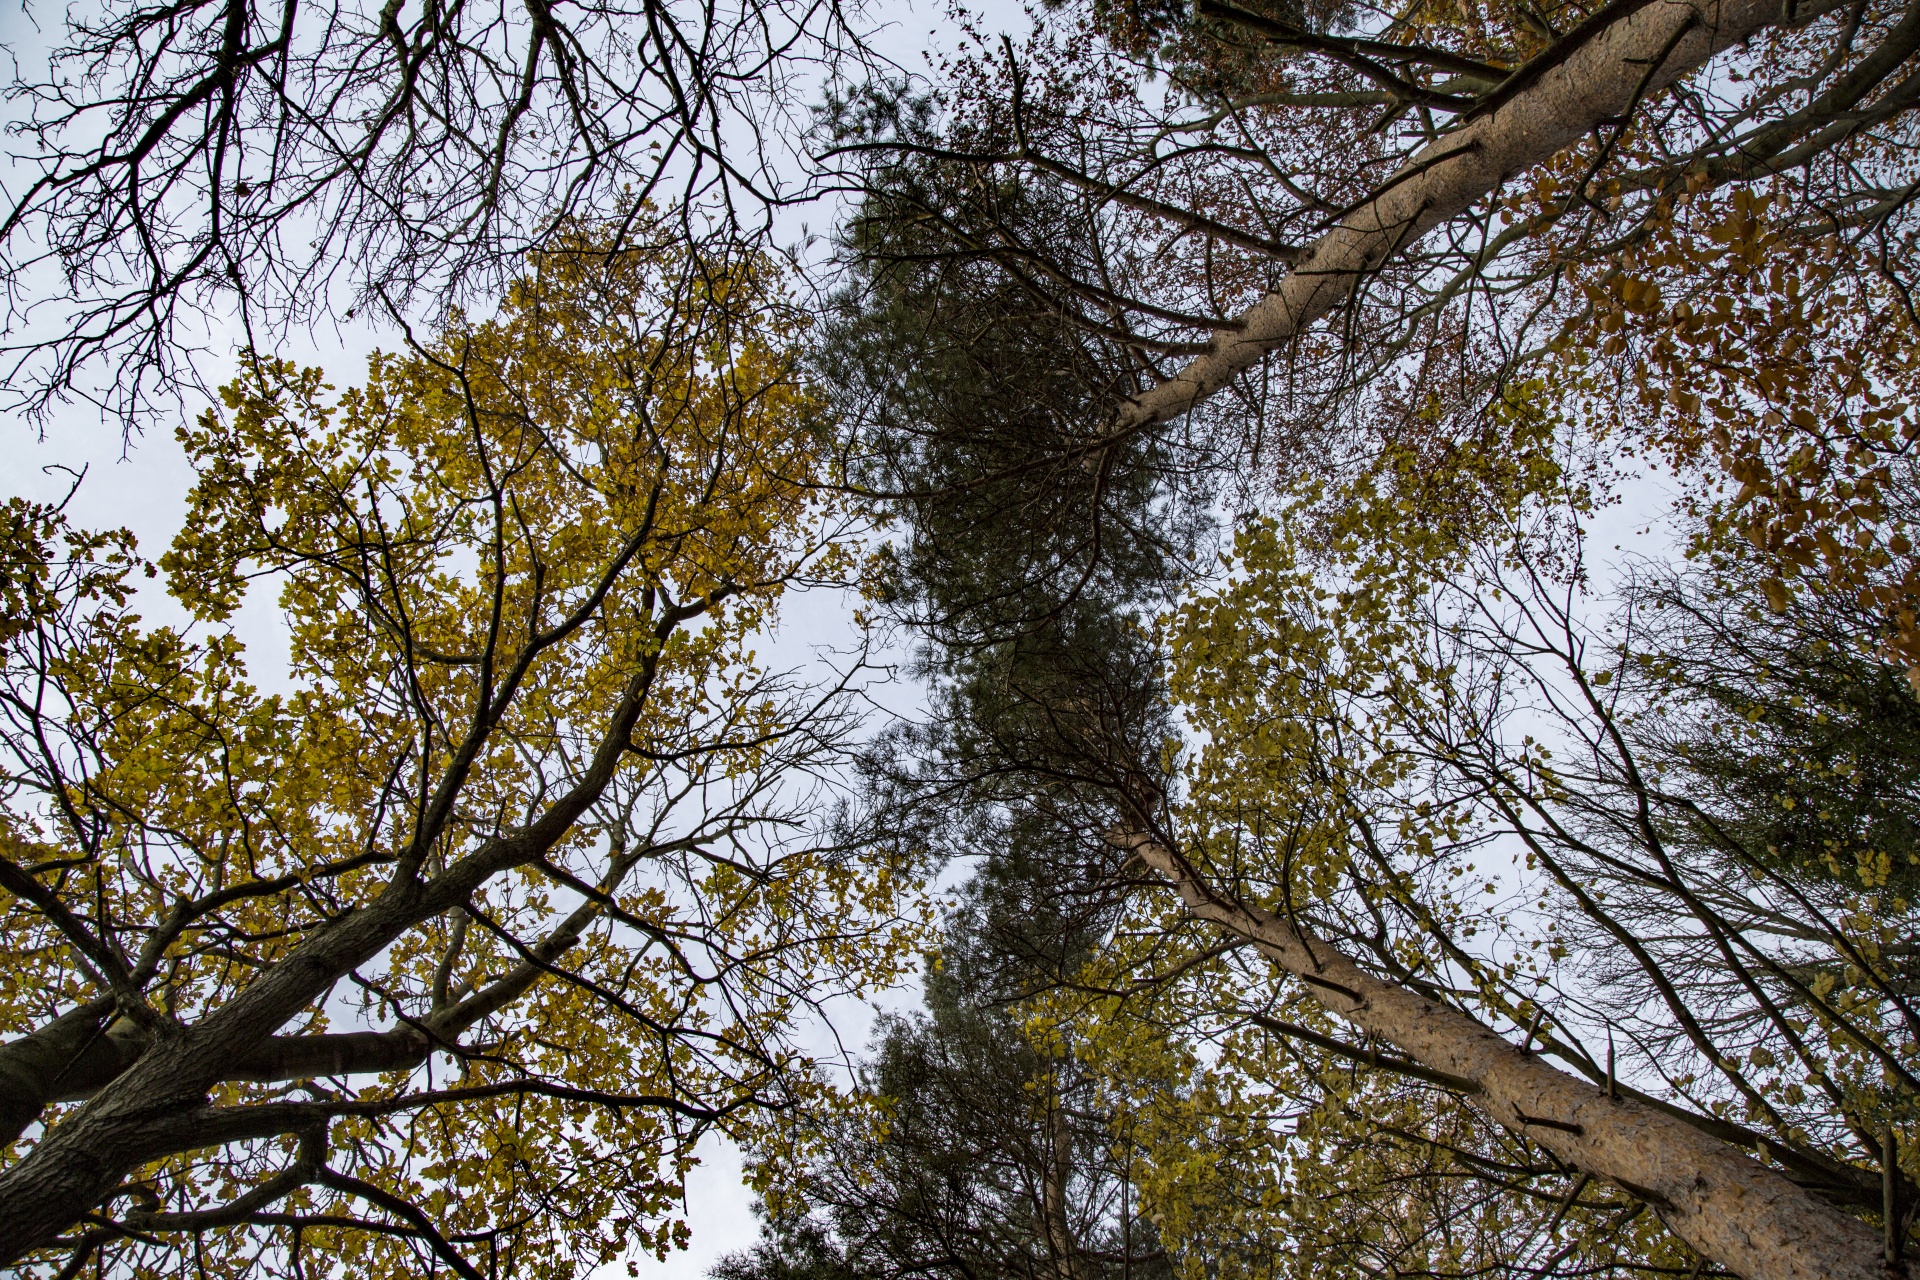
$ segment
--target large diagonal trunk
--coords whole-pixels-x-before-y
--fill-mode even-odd
[[[1249,308],[1201,354],[1170,379],[1124,405],[1115,429],[1121,432],[1176,418],[1300,335],[1351,295],[1361,278],[1527,169],[1544,162],[1594,129],[1619,119],[1647,95],[1665,87],[1725,49],[1780,21],[1787,9],[1777,0],[1651,0],[1634,10],[1633,0],[1616,0],[1576,31],[1498,90],[1499,106],[1419,151],[1371,198],[1311,245],[1277,289]]]
[[[79,1112],[50,1129],[18,1162],[0,1172],[0,1268],[47,1244],[106,1200],[131,1169],[195,1145],[181,1138],[182,1124],[205,1112],[207,1090],[222,1080],[252,1074],[246,1067],[275,1048],[277,1030],[326,993],[340,978],[371,960],[409,929],[465,903],[489,878],[537,858],[563,838],[606,788],[625,753],[658,667],[651,658],[631,677],[586,770],[575,784],[526,827],[484,843],[427,883],[403,868],[367,905],[343,914],[312,934],[231,998],[192,1026],[171,1028],[109,1079]],[[660,637],[722,597],[716,593],[672,611]],[[489,989],[509,998],[526,988],[510,976]],[[396,1048],[393,1042],[374,1036],[382,1053]],[[337,1042],[323,1047],[328,1055],[346,1048]],[[369,1042],[356,1042],[351,1052],[364,1052]]]
[[[1458,1079],[1489,1117],[1543,1147],[1573,1169],[1607,1180],[1651,1205],[1671,1230],[1706,1258],[1749,1280],[1888,1280],[1889,1275],[1915,1276],[1911,1267],[1889,1272],[1878,1233],[1738,1149],[1659,1109],[1594,1087],[1512,1044],[1465,1014],[1374,976],[1305,929],[1214,891],[1183,859],[1152,837],[1141,833],[1123,842],[1144,862],[1166,877],[1191,913],[1252,942],[1260,952],[1297,977],[1323,1006],[1357,1028],[1390,1042],[1424,1068]]]

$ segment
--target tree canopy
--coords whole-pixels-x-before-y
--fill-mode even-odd
[[[1920,7],[1895,0],[1156,4],[1065,0],[1033,9],[1017,38],[956,10],[957,45],[917,78],[880,64],[837,7],[706,9],[331,12],[339,42],[238,9],[76,18],[26,134],[42,152],[4,230],[17,296],[52,261],[82,286],[71,324],[23,341],[40,406],[101,355],[165,376],[182,300],[236,287],[244,317],[313,315],[336,271],[393,321],[432,314],[347,393],[264,349],[183,439],[197,475],[186,529],[150,568],[126,534],[70,529],[59,506],[9,507],[7,856],[10,1163],[0,1173],[0,1256],[47,1269],[568,1271],[678,1239],[671,1204],[693,1140],[718,1128],[753,1151],[768,1237],[720,1266],[722,1280],[1262,1280],[1282,1276],[1905,1276],[1920,1193],[1920,1016],[1913,976],[1920,589],[1915,547],[1914,210]],[[925,692],[924,714],[861,730],[843,677],[781,679],[755,655],[785,593],[814,582],[853,592]],[[832,996],[900,981],[919,957],[923,1010],[886,1017],[852,1078],[800,1052],[795,1023]],[[767,211],[799,188],[835,192],[834,237],[793,297],[767,251]],[[293,657],[290,689],[255,690],[229,619],[256,578],[277,584]],[[133,615],[140,573],[161,575],[194,624],[156,629]],[[810,131],[785,137],[800,67],[822,67]],[[116,92],[79,106],[51,87],[76,59]],[[495,314],[459,310],[510,277]],[[755,165],[798,140],[792,173]]]
[[[6,887],[11,895],[5,1018],[14,1036],[0,1050],[14,1158],[0,1178],[10,1259],[162,1270],[184,1248],[198,1268],[234,1274],[338,1266],[373,1275],[441,1265],[462,1274],[573,1274],[637,1245],[663,1251],[685,1235],[673,1212],[693,1141],[714,1125],[739,1133],[806,1085],[789,1027],[834,991],[888,982],[908,956],[918,863],[850,809],[820,803],[853,721],[836,689],[793,684],[755,659],[754,646],[793,586],[857,581],[854,511],[833,495],[834,438],[796,364],[777,278],[758,260],[708,263],[697,294],[670,253],[604,252],[585,234],[537,259],[491,321],[455,323],[401,354],[375,356],[362,383],[337,394],[320,373],[261,356],[181,438],[197,474],[186,525],[156,566],[123,534],[74,530],[56,506],[8,507]],[[247,589],[277,589],[289,646],[290,687],[262,692],[226,622]],[[197,621],[185,629],[145,625],[129,603],[138,574],[157,574]],[[744,294],[764,321],[738,324]]]
[[[1128,1175],[1178,1268],[1456,1275],[1725,1270],[1744,1275],[1870,1275],[1901,1263],[1914,1197],[1904,1122],[1913,1027],[1902,973],[1910,683],[1908,189],[1908,10],[1639,6],[1314,12],[1201,4],[1190,13],[1063,5],[1023,43],[983,41],[952,64],[940,111],[848,113],[838,153],[865,195],[846,252],[878,317],[898,280],[937,278],[947,307],[1009,289],[1065,333],[998,365],[1043,405],[1064,374],[1090,404],[1076,437],[1032,431],[953,489],[983,512],[948,530],[949,509],[908,494],[911,536],[973,557],[908,564],[931,592],[1052,596],[997,644],[937,626],[929,661],[959,725],[924,742],[926,793],[953,811],[964,786],[996,812],[1053,823],[1060,893],[1110,909],[1086,967],[1029,998],[1119,1094],[1142,1159]],[[1233,526],[1232,551],[1213,575],[1190,537],[1151,565],[1121,548],[1102,571],[1036,576],[1033,556],[982,551],[1041,509],[1085,551],[1122,522],[1068,471],[1122,470],[1154,494],[1127,516],[1186,507]],[[1680,498],[1641,513],[1670,523],[1693,563],[1631,566],[1590,539],[1644,458],[1664,468]],[[988,434],[901,399],[868,421],[883,439],[981,441]],[[1014,830],[966,828],[985,853]]]

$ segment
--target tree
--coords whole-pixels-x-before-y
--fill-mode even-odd
[[[1210,440],[1140,440],[1110,448],[1099,425],[1104,405],[1140,385],[1122,347],[1094,326],[1087,310],[1036,281],[951,247],[958,225],[987,216],[1047,238],[1052,252],[1088,263],[1098,258],[1093,210],[1073,192],[1043,178],[974,181],[968,168],[910,154],[888,167],[886,179],[852,212],[839,240],[842,276],[814,357],[857,466],[852,477],[863,493],[888,502],[900,519],[891,602],[922,638],[957,656],[993,642],[1038,636],[1079,600],[1119,600],[1175,582],[1207,531],[1207,473],[1220,459]],[[928,138],[932,105],[895,86],[871,86],[830,108],[835,138]]]
[[[1174,616],[1166,634],[1183,728],[1165,709],[1167,692],[1125,600],[1155,588],[1115,581],[999,645],[949,645],[939,667],[951,691],[941,727],[920,744],[935,794],[981,796],[992,813],[1035,816],[1067,838],[1039,844],[1069,902],[1103,903],[1102,943],[1084,974],[1061,973],[1053,1015],[1117,1098],[1142,1156],[1129,1175],[1177,1267],[1550,1274],[1714,1265],[1743,1275],[1871,1274],[1900,1256],[1916,1194],[1904,1164],[1912,1043],[1903,939],[1906,899],[1887,860],[1855,842],[1857,871],[1830,865],[1828,850],[1755,844],[1754,805],[1767,797],[1737,783],[1736,804],[1705,769],[1733,748],[1736,760],[1779,759],[1783,745],[1845,777],[1818,733],[1845,705],[1806,674],[1747,674],[1731,695],[1715,682],[1754,650],[1804,652],[1809,599],[1761,638],[1749,634],[1766,614],[1740,614],[1744,650],[1648,627],[1633,594],[1617,630],[1595,635],[1578,600],[1589,586],[1583,527],[1604,495],[1608,441],[1572,433],[1544,384],[1515,392],[1464,442],[1404,442],[1356,463],[1344,480],[1302,479],[1275,522],[1249,519],[1229,578]],[[1695,615],[1735,605],[1766,550],[1731,541],[1715,510],[1698,526],[1714,577],[1683,593]],[[1908,769],[1899,737],[1850,735],[1852,760],[1897,779]],[[1910,698],[1871,647],[1878,620],[1857,610],[1852,635],[1873,690]],[[1747,722],[1755,679],[1799,715]],[[1726,708],[1739,699],[1741,724],[1773,742],[1746,756]],[[1130,865],[1088,856],[1103,835]],[[1908,704],[1877,705],[1894,726]]]
[[[1870,889],[1898,884],[1900,896],[1910,897],[1920,859],[1918,706],[1906,674],[1884,660],[1875,613],[1837,594],[1802,593],[1777,615],[1760,605],[1753,578],[1768,567],[1752,550],[1733,543],[1712,552],[1712,563],[1685,573],[1646,573],[1630,586],[1639,655],[1628,673],[1640,711],[1636,745],[1662,772],[1701,799],[1740,848],[1784,872]]]
[[[680,213],[679,235],[734,248],[759,245],[770,205],[792,196],[798,175],[784,140],[800,131],[789,81],[866,57],[847,10],[826,0],[710,6],[643,3],[575,9],[534,0],[527,4],[304,4],[211,0],[161,7],[116,1],[62,13],[44,65],[25,49],[6,88],[17,146],[0,221],[0,282],[7,302],[6,381],[14,405],[37,415],[68,394],[98,397],[108,411],[132,414],[197,379],[187,354],[208,335],[201,317],[232,315],[261,347],[297,326],[367,314],[444,320],[447,305],[486,301],[573,220],[654,203]],[[661,232],[658,220],[602,226],[645,251]]]
[[[1216,1095],[1260,1115],[1318,1075],[1327,1099],[1299,1143],[1325,1141],[1327,1124],[1449,1148],[1457,1173],[1505,1186],[1523,1238],[1561,1259],[1605,1240],[1552,1241],[1555,1230],[1644,1204],[1697,1255],[1742,1276],[1868,1274],[1899,1267],[1915,1197],[1907,1160],[1914,1043],[1902,945],[1911,905],[1874,856],[1848,876],[1797,874],[1827,850],[1753,846],[1752,799],[1729,806],[1663,730],[1705,713],[1705,750],[1728,749],[1723,707],[1702,692],[1711,656],[1650,645],[1634,612],[1596,636],[1581,615],[1583,498],[1517,405],[1508,450],[1392,455],[1345,489],[1312,491],[1283,518],[1242,531],[1235,581],[1186,605],[1170,623],[1173,686],[1200,740],[1167,816],[1140,815],[1115,833],[1178,894],[1177,908],[1149,904],[1110,964],[1178,975],[1144,1025],[1180,1025],[1215,1048],[1205,1066]],[[1320,1073],[1341,1059],[1425,1085],[1437,1118],[1465,1102],[1523,1143],[1522,1159],[1406,1122],[1404,1107]],[[1346,1173],[1292,1160],[1292,1198],[1275,1206],[1273,1231],[1287,1230],[1303,1200],[1341,1195]],[[1143,1019],[1114,1002],[1108,1047],[1124,1057]],[[1317,1051],[1300,1070],[1276,1068],[1267,1035]],[[1657,1237],[1643,1242],[1640,1266],[1685,1266],[1688,1257]],[[1235,959],[1200,965],[1224,935],[1241,943]],[[1629,1201],[1581,1200],[1590,1182],[1608,1182]],[[1860,747],[1904,768],[1898,740]],[[1883,1218],[1884,1240],[1844,1211]]]
[[[862,760],[872,802],[941,861],[974,870],[927,969],[925,1014],[883,1022],[857,1091],[868,1111],[800,1115],[760,1152],[772,1187],[768,1240],[716,1269],[722,1280],[889,1276],[1148,1277],[1164,1275],[1168,1261],[1152,1229],[1132,1212],[1124,1122],[1079,1054],[1074,1023],[1055,1019],[1050,994],[1073,982],[1119,907],[1113,879],[1120,858],[1102,835],[1129,767],[1112,767],[1165,733],[1161,671],[1138,604],[1169,588],[1205,533],[1204,512],[1180,485],[1192,462],[1185,448],[1087,449],[1086,421],[1115,354],[1097,338],[1084,339],[1045,302],[968,261],[945,256],[890,207],[856,217],[845,236],[850,273],[814,356],[860,466],[856,482],[901,515],[888,553],[883,602],[910,630],[937,712],[880,738]],[[1081,225],[1057,188],[1015,185],[970,193],[1070,242]],[[920,129],[911,98],[876,92],[839,108]],[[942,178],[905,165],[900,182],[922,192]]]
[[[186,525],[158,566],[194,627],[147,627],[131,610],[140,562],[129,536],[74,531],[56,507],[8,507],[6,671],[6,1021],[17,1036],[0,1047],[13,1156],[0,1176],[0,1256],[69,1273],[108,1254],[130,1266],[303,1273],[315,1252],[356,1273],[445,1266],[460,1274],[569,1274],[636,1243],[662,1251],[685,1235],[670,1210],[698,1134],[791,1103],[808,1076],[784,1029],[813,1002],[895,976],[911,952],[917,861],[819,793],[852,725],[836,691],[798,687],[765,670],[752,651],[789,587],[857,578],[857,510],[832,496],[834,437],[794,360],[795,326],[764,261],[710,262],[693,274],[670,252],[613,251],[579,231],[534,262],[491,321],[456,320],[430,340],[372,359],[365,384],[334,396],[320,372],[259,356],[181,438],[197,472]],[[291,652],[291,688],[271,695],[254,687],[227,621],[253,580],[277,583]]]
[[[1755,503],[1753,532],[1803,570],[1818,567],[1874,598],[1890,642],[1914,663],[1912,542],[1877,492],[1879,460],[1909,448],[1909,322],[1870,323],[1906,300],[1914,147],[1912,62],[1920,15],[1904,5],[1765,7],[1658,5],[1359,8],[1244,7],[1207,1],[1186,21],[1151,6],[1068,6],[1022,50],[983,48],[949,68],[943,126],[930,137],[879,130],[841,149],[854,180],[875,192],[894,189],[901,156],[946,166],[952,177],[898,215],[939,236],[946,254],[996,270],[1124,353],[1139,389],[1116,377],[1087,432],[1114,443],[1193,430],[1193,418],[1246,422],[1261,466],[1314,469],[1356,443],[1417,434],[1470,438],[1479,415],[1542,354],[1588,363],[1603,413],[1631,410],[1644,447],[1720,459]],[[1077,192],[1093,253],[1063,253],[1057,239],[960,192],[1041,182]]]
[[[1490,1230],[1446,1233],[1462,1201],[1427,1191],[1418,1219],[1435,1227],[1381,1267],[1551,1270],[1579,1247],[1591,1266],[1684,1266],[1701,1257],[1745,1275],[1866,1274],[1899,1259],[1909,1190],[1897,1162],[1908,1033],[1898,976],[1877,960],[1907,908],[1897,891],[1782,866],[1699,775],[1662,791],[1650,765],[1685,773],[1669,743],[1633,738],[1588,662],[1570,593],[1583,586],[1577,512],[1552,536],[1507,536],[1505,526],[1546,519],[1538,475],[1501,473],[1504,451],[1541,466],[1553,455],[1514,426],[1520,403],[1544,399],[1547,436],[1567,426],[1690,466],[1716,456],[1743,490],[1728,503],[1692,472],[1706,540],[1743,527],[1759,558],[1740,580],[1789,609],[1796,575],[1868,612],[1881,652],[1910,659],[1910,350],[1906,295],[1915,13],[1904,6],[1750,10],[1677,5],[1319,12],[1206,4],[1191,22],[1146,6],[1068,7],[1023,49],[983,47],[953,67],[938,133],[879,128],[840,151],[875,200],[902,192],[894,221],[934,240],[917,259],[966,264],[1124,354],[1142,390],[1117,375],[1071,448],[1037,439],[1026,473],[1048,456],[1104,460],[1245,416],[1259,465],[1234,586],[1183,609],[1173,630],[1176,690],[1203,750],[1172,776],[1151,733],[1056,735],[1068,749],[1001,774],[1008,795],[1049,796],[1071,777],[1086,828],[1105,807],[1111,838],[1178,895],[1178,909],[1146,894],[1088,987],[1116,995],[1102,1052],[1119,1064],[1159,1043],[1219,1088],[1172,1092],[1191,1120],[1167,1149],[1220,1133],[1249,1154],[1210,1202],[1174,1176],[1156,1194],[1224,1206],[1257,1180],[1263,1151],[1363,1150],[1385,1108],[1413,1138],[1367,1162],[1342,1197],[1320,1171],[1255,1206],[1320,1239],[1380,1240],[1380,1196],[1471,1174],[1493,1188]],[[1488,840],[1524,848],[1581,946],[1500,931],[1445,887]],[[1260,478],[1289,493],[1298,477],[1318,477],[1346,516],[1269,530],[1258,517]],[[1628,1097],[1591,1038],[1633,1010],[1638,1082],[1675,1081],[1676,1097]],[[992,195],[1032,187],[1077,193],[1086,212],[1070,241]],[[1508,971],[1508,943],[1588,963],[1552,1001]],[[1574,783],[1517,724],[1516,680],[1579,763]],[[1669,1227],[1596,1252],[1603,1219],[1643,1204]],[[1069,687],[1023,683],[1036,703],[1083,725]],[[1259,1122],[1301,1100],[1302,1137],[1261,1138]],[[1531,1053],[1541,1027],[1589,1085]],[[1327,1066],[1368,1068],[1366,1084],[1329,1093]],[[1271,1035],[1305,1066],[1276,1067]],[[1587,1195],[1597,1177],[1626,1199]],[[1856,1216],[1883,1218],[1880,1245]]]
[[[1045,994],[1084,961],[1091,938],[1056,896],[1055,861],[1022,847],[1038,833],[1031,822],[1006,832],[1009,841],[982,861],[948,920],[940,948],[928,957],[924,1013],[883,1021],[860,1082],[868,1109],[836,1113],[793,1140],[808,1153],[801,1181],[777,1196],[770,1237],[753,1251],[726,1258],[712,1273],[719,1280],[771,1280],[802,1275],[853,1277],[942,1276],[960,1280],[1081,1280],[1167,1276],[1168,1259],[1153,1230],[1130,1211],[1132,1145],[1100,1079],[1074,1052],[1073,1027],[1048,1020]]]

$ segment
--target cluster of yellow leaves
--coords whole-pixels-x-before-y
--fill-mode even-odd
[[[187,1023],[202,1017],[339,914],[369,900],[429,822],[437,836],[412,852],[427,876],[534,820],[607,750],[621,761],[601,798],[545,856],[576,883],[599,883],[614,850],[644,852],[600,919],[562,958],[581,981],[545,980],[474,1030],[471,1052],[412,1071],[312,1088],[366,1098],[532,1077],[607,1094],[653,1094],[721,1108],[807,1086],[807,1063],[781,1040],[795,1007],[829,990],[893,982],[913,959],[919,868],[798,836],[805,797],[781,797],[781,772],[832,746],[835,725],[771,681],[753,652],[795,582],[858,583],[858,511],[834,495],[836,453],[818,398],[795,370],[796,325],[766,263],[692,263],[676,250],[601,254],[587,236],[540,257],[489,321],[457,317],[429,342],[372,358],[363,383],[336,395],[322,373],[260,355],[180,439],[197,475],[183,529],[161,562],[171,591],[201,620],[193,630],[145,629],[123,609],[131,543],[109,537],[74,542],[69,558],[104,562],[96,577],[65,588],[65,632],[31,625],[51,555],[47,531],[9,537],[5,591],[10,678],[50,680],[61,692],[59,783],[7,812],[8,840],[33,864],[68,858],[55,887],[89,917],[135,938],[181,901],[235,891],[169,947],[155,981],[156,1004]],[[635,1249],[662,1252],[686,1238],[673,1216],[698,1126],[663,1110],[509,1095],[335,1122],[333,1165],[421,1207],[449,1240],[507,1274],[565,1277]],[[525,867],[483,885],[463,922],[430,919],[282,1033],[317,1032],[345,1017],[388,1028],[499,979],[579,898]],[[355,1275],[413,1270],[416,1242],[353,1222],[387,1214],[310,1187],[276,1209],[316,1221],[209,1233],[192,1252],[202,1275],[342,1266]],[[71,951],[17,901],[0,1021],[17,1033],[47,1016],[49,995],[97,996]],[[180,1155],[144,1175],[155,1203],[176,1212],[226,1201],[287,1162],[292,1139]],[[228,624],[254,580],[276,584],[287,633],[290,688],[263,695]],[[625,741],[601,741],[645,671],[643,712]],[[237,1106],[274,1090],[230,1083],[216,1100]],[[9,507],[15,525],[45,517]]]
[[[1237,532],[1227,585],[1186,603],[1166,624],[1171,690],[1206,745],[1185,766],[1187,832],[1211,875],[1278,906],[1329,894],[1349,868],[1357,817],[1372,810],[1366,798],[1391,794],[1415,776],[1419,762],[1400,739],[1409,722],[1446,697],[1456,672],[1447,655],[1428,643],[1432,614],[1426,602],[1436,584],[1465,571],[1473,554],[1490,543],[1520,545],[1545,561],[1555,554],[1556,525],[1592,501],[1556,461],[1554,425],[1532,403],[1540,388],[1529,383],[1493,407],[1481,438],[1442,444],[1417,439],[1388,445],[1353,476],[1335,485],[1311,476],[1300,481],[1280,519],[1255,520]],[[1394,836],[1422,855],[1462,837],[1458,814],[1448,806],[1422,803],[1397,825]],[[1558,491],[1567,511],[1543,510],[1536,495]]]
[[[154,657],[152,642],[144,643],[126,608],[134,592],[128,576],[141,568],[132,536],[125,531],[87,532],[70,527],[61,507],[13,498],[0,508],[0,644],[9,685],[54,694],[55,712],[62,687],[97,685],[102,661],[134,670]],[[88,997],[87,985],[60,936],[37,919],[30,927],[13,932],[6,966],[0,966],[0,1031],[14,1035],[28,1031],[45,1010]],[[48,841],[30,815],[0,808],[0,849],[21,865],[68,862],[61,847]],[[4,721],[8,738],[43,732],[54,746],[61,735],[33,723],[30,703],[10,705]],[[72,873],[87,893],[99,892],[98,875],[77,859]]]

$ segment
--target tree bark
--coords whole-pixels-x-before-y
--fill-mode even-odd
[[[1237,327],[1214,338],[1209,351],[1188,363],[1178,374],[1122,406],[1115,425],[1117,433],[1143,428],[1184,414],[1333,310],[1368,273],[1525,170],[1550,158],[1588,132],[1623,115],[1636,100],[1658,91],[1720,52],[1782,19],[1780,0],[1654,0],[1604,29],[1492,111],[1422,149],[1383,186],[1383,190],[1310,246],[1279,287],[1237,317]]]
[[[1520,1133],[1575,1169],[1607,1180],[1652,1206],[1669,1228],[1702,1256],[1748,1280],[1879,1280],[1920,1275],[1910,1266],[1887,1269],[1879,1231],[1839,1210],[1738,1149],[1652,1107],[1607,1093],[1521,1049],[1465,1014],[1371,975],[1337,950],[1292,923],[1217,893],[1178,855],[1148,834],[1133,834],[1119,842],[1168,879],[1190,912],[1252,942],[1259,951],[1299,979],[1322,1005],[1352,1025],[1388,1041],[1421,1065],[1472,1084],[1476,1104],[1499,1124]]]
[[[117,1044],[108,1037],[103,1027],[113,1008],[112,999],[103,999],[69,1010],[28,1034],[0,1045],[0,1143],[11,1143],[38,1117],[48,1099],[56,1095],[60,1081],[74,1074],[93,1072],[97,1059],[118,1057]]]
[[[1071,1220],[1068,1196],[1073,1169],[1073,1133],[1061,1098],[1054,1096],[1050,1101],[1047,1160],[1042,1189],[1042,1213],[1057,1280],[1082,1280],[1081,1251]]]

